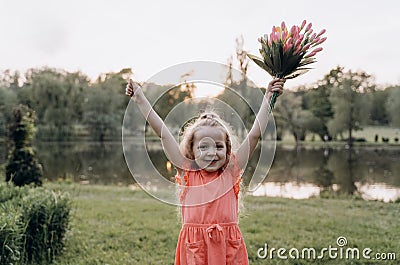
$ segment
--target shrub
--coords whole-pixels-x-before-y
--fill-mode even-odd
[[[51,263],[56,255],[60,254],[64,245],[64,237],[68,227],[70,216],[70,202],[68,194],[47,190],[43,188],[20,187],[15,187],[11,185],[0,184],[0,199],[1,203],[0,214],[0,252],[2,259],[0,264],[42,264]]]
[[[15,185],[20,186],[32,183],[36,185],[41,185],[42,168],[36,157],[31,144],[35,134],[35,127],[34,123],[35,117],[35,113],[26,106],[20,105],[13,109],[13,119],[10,128],[10,137],[13,143],[12,151],[10,154],[6,168],[6,181],[12,180]]]
[[[0,223],[0,264],[18,264],[19,261],[21,261],[21,253],[23,250],[22,246],[23,246],[24,241],[23,226],[19,220],[18,220],[21,209],[9,201],[8,201],[1,204]]]

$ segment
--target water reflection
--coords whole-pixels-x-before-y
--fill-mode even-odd
[[[305,199],[313,197],[318,197],[321,192],[325,191],[325,188],[309,183],[302,183],[290,182],[284,183],[270,182],[266,182],[259,186],[252,194],[253,196],[257,196],[280,197],[296,199]],[[362,198],[366,200],[377,200],[387,202],[394,202],[400,199],[400,188],[393,187],[388,185],[384,183],[370,184],[362,184],[358,182],[354,184],[357,188],[357,193]],[[335,184],[331,188],[331,192],[338,192],[339,186]]]
[[[272,182],[266,182],[261,185],[251,194],[255,196],[281,197],[297,199],[304,199],[309,198],[315,196],[319,196],[321,188],[315,185],[308,183],[303,183],[301,184],[293,182],[282,183]]]
[[[400,199],[400,189],[395,187],[390,186],[384,183],[368,184],[355,183],[363,199],[370,200],[380,200],[386,202],[392,202],[396,201]]]
[[[373,148],[339,149],[325,149],[297,147],[298,148],[278,148],[273,165],[264,184],[255,192],[255,195],[262,194],[269,196],[275,196],[295,198],[308,198],[313,196],[317,196],[322,192],[326,192],[337,194],[358,195],[365,199],[374,200],[395,201],[400,199],[399,191],[400,183],[400,165],[399,160],[400,154],[400,150],[396,148],[388,149]]]
[[[359,195],[365,199],[373,199],[387,201],[399,200],[400,176],[400,148],[356,148],[352,150],[336,148],[314,148],[277,146],[276,152],[273,164],[262,186],[253,195],[278,196],[294,198],[307,198],[311,196],[318,196],[325,191],[341,194]],[[35,143],[35,150],[44,169],[44,177],[50,180],[64,179],[76,182],[108,184],[121,184],[126,185],[133,184],[134,180],[126,164],[122,149],[122,144],[118,142],[101,144],[97,143],[78,142],[76,143]],[[167,179],[171,178],[175,172],[162,150],[159,142],[148,142],[146,147],[154,167]],[[262,168],[261,172],[267,172],[267,165],[257,165],[260,150],[256,150],[244,174],[244,182],[249,184],[249,179],[257,166]],[[143,167],[144,153],[136,148],[143,148],[132,145],[134,167]],[[0,165],[5,164],[7,151],[4,144],[0,148]],[[146,172],[145,168],[139,171]],[[4,166],[0,168],[4,171]]]

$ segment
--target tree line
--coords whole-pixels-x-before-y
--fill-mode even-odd
[[[0,72],[0,135],[6,137],[12,122],[13,107],[21,104],[33,110],[36,116],[37,138],[42,140],[65,141],[80,138],[84,138],[99,141],[118,139],[121,135],[121,127],[129,98],[124,95],[126,83],[133,72],[129,67],[118,72],[102,74],[93,82],[83,72],[70,72],[60,69],[46,67],[29,69],[23,76],[20,72],[7,70]],[[375,125],[400,127],[400,86],[377,87],[372,76],[362,71],[345,71],[344,67],[337,66],[315,83],[292,90],[288,90],[279,98],[274,112],[277,129],[277,139],[281,139],[286,130],[290,132],[296,141],[303,141],[308,133],[316,134],[323,140],[337,139],[347,137],[351,142],[353,132],[367,125]],[[240,80],[231,80],[232,75],[227,73],[226,85],[233,89],[226,89],[217,97],[231,106],[235,106],[246,126],[250,126],[255,114],[231,92],[235,91],[251,102],[261,103],[259,93],[255,93],[257,88],[246,79],[247,64],[241,61],[243,75]],[[160,84],[147,84],[143,91],[153,101],[158,98],[155,110],[164,118],[174,106],[193,96],[195,85],[184,83],[172,89],[170,85]],[[138,111],[133,108],[132,118],[127,125],[132,131],[139,130],[144,121]],[[234,125],[237,121],[228,115],[223,117]],[[180,111],[192,111],[189,106],[183,106]]]
[[[296,141],[304,140],[307,133],[313,133],[319,136],[322,140],[343,139],[347,136],[350,146],[354,140],[353,135],[354,131],[361,130],[363,126],[372,125],[400,127],[400,121],[398,114],[400,110],[400,86],[390,86],[383,88],[379,88],[375,83],[373,77],[364,71],[345,71],[343,67],[337,66],[314,84],[307,87],[299,88],[297,91],[279,99],[277,109],[278,123],[287,128],[294,137]]]

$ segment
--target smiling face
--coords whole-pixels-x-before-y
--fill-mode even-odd
[[[198,128],[194,134],[193,141],[193,150],[194,158],[199,168],[203,169],[210,172],[216,171],[225,165],[227,157],[226,132],[220,127],[201,126],[203,127]]]

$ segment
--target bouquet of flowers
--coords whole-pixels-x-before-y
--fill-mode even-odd
[[[319,52],[322,51],[322,47],[315,48],[325,41],[326,37],[321,36],[326,32],[325,28],[318,33],[313,33],[312,23],[309,23],[306,27],[306,20],[304,20],[300,27],[295,25],[288,29],[283,21],[280,26],[273,26],[272,31],[269,36],[266,34],[257,40],[261,43],[260,53],[262,58],[249,54],[246,55],[259,66],[266,71],[272,76],[278,78],[292,79],[307,72],[311,68],[303,67],[317,61],[314,56]],[[270,103],[270,111],[273,109],[278,93],[274,92],[273,96]]]

